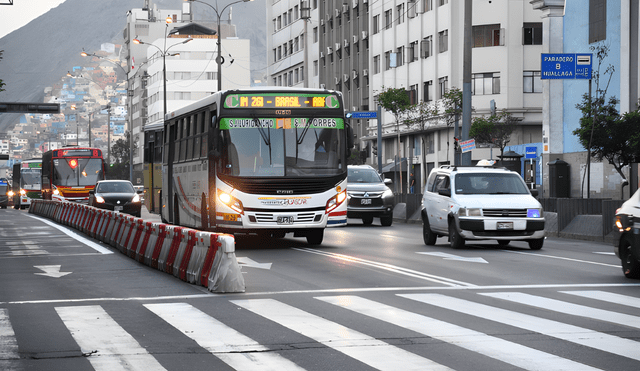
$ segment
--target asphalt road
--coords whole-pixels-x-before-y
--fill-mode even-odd
[[[215,294],[140,264],[100,242],[18,210],[0,210],[0,370],[300,370],[503,370],[526,369],[549,370],[639,370],[640,362],[640,282],[625,279],[611,245],[549,238],[541,251],[530,251],[525,243],[513,243],[505,248],[492,241],[469,243],[464,249],[452,251],[443,237],[432,248],[422,244],[420,225],[395,224],[391,227],[365,226],[356,220],[346,228],[327,230],[321,247],[308,247],[303,237],[267,241],[238,237],[235,251],[246,281],[246,294]]]

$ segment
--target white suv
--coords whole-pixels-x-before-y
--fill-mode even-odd
[[[425,187],[422,204],[423,237],[426,245],[435,245],[437,237],[447,235],[452,248],[462,248],[465,244],[465,240],[497,240],[500,245],[507,245],[512,240],[527,240],[531,249],[538,250],[542,248],[544,241],[544,225],[545,221],[541,204],[533,197],[522,178],[518,173],[502,168],[464,167],[454,167],[446,165],[431,171]],[[537,196],[537,190],[532,190],[533,194]]]

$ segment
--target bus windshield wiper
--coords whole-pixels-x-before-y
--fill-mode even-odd
[[[300,136],[299,138],[297,135],[297,126],[296,129],[296,140],[298,145],[302,144],[302,140],[303,141],[306,134],[311,125],[312,121],[315,119],[315,115],[313,115],[309,117],[303,129],[303,131]]]
[[[262,127],[260,122],[255,114],[252,114],[253,121],[254,121],[266,145],[270,147],[270,130],[267,134]]]

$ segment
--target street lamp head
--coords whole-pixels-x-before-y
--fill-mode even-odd
[[[166,23],[169,24],[173,23],[173,20],[169,15],[166,19]]]
[[[131,41],[135,44],[144,44],[144,42],[139,39],[136,38]]]
[[[81,54],[82,57],[87,57],[89,54],[84,51],[82,51]]]

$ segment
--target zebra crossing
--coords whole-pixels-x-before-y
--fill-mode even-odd
[[[282,328],[282,334],[295,333],[297,339],[304,338],[306,343],[317,343],[316,347],[352,360],[363,369],[392,370],[463,370],[458,363],[451,363],[458,353],[482,356],[484,361],[504,369],[543,370],[590,370],[607,369],[607,364],[590,364],[570,351],[554,351],[508,334],[534,334],[544,341],[560,341],[581,350],[603,352],[623,360],[634,369],[640,369],[640,318],[635,311],[640,305],[640,298],[602,290],[562,290],[534,293],[511,291],[467,290],[394,294],[392,306],[386,296],[371,298],[358,295],[317,295],[297,307],[283,299],[239,297],[224,298],[226,305],[237,310],[233,316],[243,316],[259,325]],[[286,351],[269,344],[260,343],[246,327],[238,329],[217,317],[208,304],[194,304],[182,302],[141,303],[139,310],[153,312],[152,321],[171,328],[234,370],[296,370],[319,369],[314,362],[305,363],[303,358],[292,356],[292,352],[299,351],[294,344]],[[132,334],[111,315],[104,305],[56,305],[55,313],[95,370],[170,370]],[[0,368],[13,371],[20,360],[20,345],[10,319],[9,308],[0,308]],[[330,308],[331,315],[318,309],[323,306]],[[610,363],[611,370],[625,369]],[[405,344],[399,339],[414,339]]]

